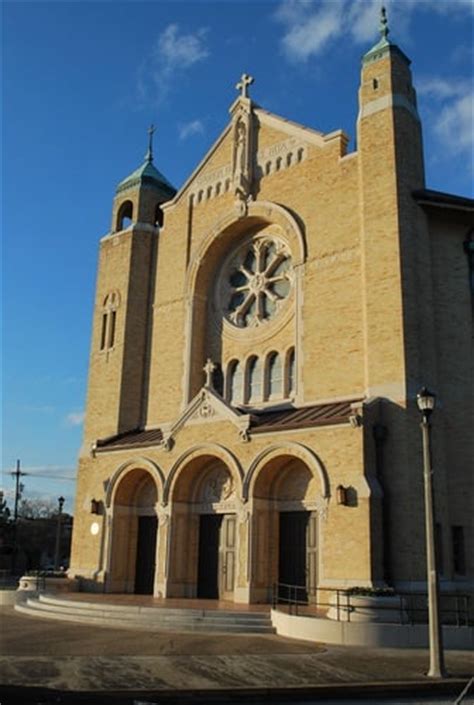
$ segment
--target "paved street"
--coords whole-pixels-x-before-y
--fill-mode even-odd
[[[111,692],[162,693],[159,703],[171,701],[172,694],[181,691],[179,702],[185,702],[183,691],[194,692],[196,701],[196,691],[239,691],[243,689],[292,689],[293,704],[298,700],[297,692],[306,698],[315,687],[322,693],[336,685],[352,696],[355,686],[387,682],[410,685],[428,681],[423,675],[427,665],[427,652],[422,650],[379,650],[359,648],[335,647],[281,638],[273,635],[230,635],[139,632],[75,624],[31,617],[15,613],[11,606],[0,610],[2,654],[0,658],[0,678],[4,688],[0,702],[5,705],[10,702],[50,702],[44,699],[27,701],[27,689],[22,694],[23,700],[14,700],[19,688],[45,688],[57,691],[78,691],[89,698],[80,702],[96,703],[91,693],[101,694],[101,702],[107,702]],[[470,674],[474,671],[472,654],[465,652],[447,652],[447,663],[451,676],[457,680],[454,692],[459,693]],[[246,702],[259,702],[255,697]],[[277,692],[271,702],[277,702]]]

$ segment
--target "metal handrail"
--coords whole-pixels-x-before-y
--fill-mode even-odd
[[[289,614],[299,615],[301,607],[313,607],[316,611],[328,608],[335,609],[337,622],[343,616],[345,621],[351,621],[351,613],[356,611],[357,607],[351,604],[351,597],[392,596],[398,598],[397,606],[372,604],[371,609],[382,612],[398,612],[398,624],[405,624],[428,623],[427,592],[378,592],[371,593],[357,592],[352,589],[323,588],[283,583],[273,583],[272,596],[272,605],[274,609],[278,609],[280,605],[287,605]],[[440,612],[442,621],[446,624],[453,624],[458,627],[469,626],[470,595],[462,593],[449,593],[445,592],[440,594],[441,600]],[[335,604],[320,598],[320,593],[328,593],[335,594]],[[420,601],[424,602],[423,606],[418,606]]]

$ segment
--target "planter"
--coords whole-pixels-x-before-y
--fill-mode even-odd
[[[405,600],[396,595],[391,596],[371,595],[359,595],[353,594],[341,593],[338,595],[331,595],[329,602],[331,606],[327,615],[329,619],[348,622],[398,623],[404,623],[408,622],[405,610]]]
[[[78,581],[74,579],[70,579],[66,577],[41,577],[24,575],[19,580],[18,591],[38,592],[39,590],[43,590],[47,592],[60,593],[75,591],[78,589]]]

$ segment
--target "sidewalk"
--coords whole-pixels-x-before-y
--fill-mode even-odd
[[[220,702],[234,702],[239,692],[247,691],[246,703],[284,702],[290,688],[292,701],[338,692],[353,696],[357,690],[376,692],[417,692],[423,685],[433,691],[433,682],[424,676],[428,663],[428,653],[424,650],[373,649],[326,646],[269,635],[260,636],[139,632],[37,619],[15,613],[11,606],[0,609],[1,631],[0,681],[0,702],[4,705],[16,703],[113,703],[153,702],[153,696],[160,697],[155,702],[186,702],[191,694],[194,702],[212,702],[212,693],[221,698]],[[450,678],[444,685],[457,696],[474,671],[473,654],[466,652],[445,652]],[[77,694],[64,699],[58,694],[73,690]],[[373,701],[371,694],[364,702]]]

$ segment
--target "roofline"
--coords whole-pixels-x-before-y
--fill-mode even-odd
[[[426,206],[468,212],[474,211],[474,199],[438,191],[427,189],[422,189],[412,192],[413,197],[418,204],[422,206]]]

